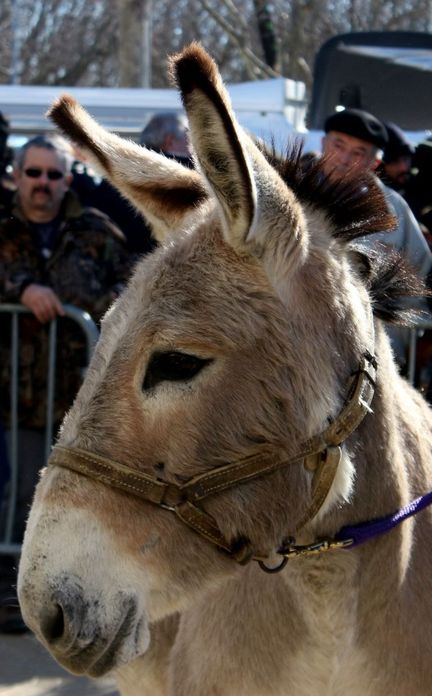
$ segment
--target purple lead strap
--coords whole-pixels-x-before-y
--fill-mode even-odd
[[[377,536],[387,533],[397,526],[406,519],[416,514],[421,511],[432,503],[432,491],[411,502],[407,505],[391,515],[355,525],[343,527],[335,537],[335,541],[345,541],[352,540],[352,543],[343,548],[350,549],[363,543]]]

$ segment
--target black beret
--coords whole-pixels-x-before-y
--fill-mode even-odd
[[[372,144],[383,150],[388,140],[387,132],[384,125],[373,115],[363,110],[357,109],[346,109],[331,115],[325,121],[324,128],[325,132],[334,131],[340,132],[357,138]]]
[[[387,122],[385,125],[388,137],[388,141],[384,149],[383,161],[389,163],[394,161],[403,156],[412,156],[414,153],[414,148],[405,136],[401,129],[394,123]]]

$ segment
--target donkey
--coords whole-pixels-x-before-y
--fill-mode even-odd
[[[408,318],[401,297],[418,291],[400,262],[389,254],[366,252],[360,237],[394,224],[374,180],[340,185],[324,183],[317,167],[301,172],[298,151],[285,160],[259,148],[237,124],[217,68],[202,47],[193,43],[172,59],[171,67],[187,112],[196,165],[194,171],[106,132],[68,95],[51,108],[51,118],[150,221],[160,247],[139,262],[127,287],[103,319],[101,336],[83,384],[69,413],[38,485],[27,525],[17,587],[24,620],[56,659],[70,672],[98,677],[112,671],[123,694],[186,696],[406,696],[431,694],[432,627],[430,490],[432,486],[431,447],[432,416],[421,396],[398,373],[383,322]]]

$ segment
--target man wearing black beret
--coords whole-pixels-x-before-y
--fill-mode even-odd
[[[384,254],[387,247],[393,247],[405,255],[422,277],[426,278],[432,264],[432,254],[424,236],[410,208],[403,198],[394,190],[385,185],[374,173],[382,159],[383,151],[388,143],[388,134],[384,125],[374,115],[359,109],[347,109],[333,114],[326,119],[324,126],[325,134],[322,140],[322,150],[321,167],[324,175],[336,181],[370,172],[384,193],[389,207],[398,220],[397,228],[390,232],[378,233],[365,237],[365,244],[379,246]],[[396,359],[402,367],[406,365],[409,337],[407,330],[392,327],[389,332]]]
[[[329,116],[324,123],[325,134],[322,140],[322,154],[321,165],[324,175],[335,181],[369,172],[374,172],[381,162],[384,150],[388,142],[388,134],[385,126],[372,114],[360,109],[345,109]],[[379,233],[368,237],[368,242],[378,242],[386,246],[393,246],[406,255],[411,263],[423,277],[427,275],[432,263],[432,254],[415,218],[405,200],[395,191],[387,186],[376,176],[376,181],[385,194],[389,207],[398,219],[398,226],[393,232]]]
[[[328,175],[338,178],[347,172],[362,171],[366,169],[374,169],[381,159],[382,153],[388,141],[387,131],[382,123],[370,113],[359,109],[347,109],[330,115],[326,120],[324,127],[326,135],[323,141],[323,151],[327,161],[322,165]]]
[[[381,161],[383,152],[388,142],[388,135],[385,127],[374,115],[359,109],[345,109],[329,116],[326,120],[324,125],[325,135],[322,141],[323,158],[322,163],[322,168],[327,177],[338,180],[348,175],[362,174],[366,171],[374,171]]]

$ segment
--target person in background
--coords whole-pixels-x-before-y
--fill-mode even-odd
[[[429,246],[432,249],[432,139],[428,138],[417,144],[413,158],[412,175],[407,185],[405,196],[421,227]],[[432,329],[424,329],[418,338],[416,356],[416,381],[424,389],[427,400],[432,404]],[[430,270],[427,279],[428,288],[432,291],[432,270]],[[432,294],[428,299],[429,310],[432,316]]]
[[[389,208],[397,218],[397,226],[393,231],[373,234],[365,237],[365,244],[373,246],[382,253],[392,247],[396,249],[406,257],[409,263],[425,281],[432,265],[432,253],[420,228],[409,206],[399,193],[387,186],[374,174],[381,161],[383,152],[388,143],[388,135],[385,127],[375,116],[363,110],[357,109],[348,109],[333,114],[326,119],[324,128],[325,132],[322,142],[321,168],[325,176],[334,181],[339,181],[345,178],[370,173],[384,193]],[[401,369],[406,371],[409,343],[409,335],[407,330],[399,327],[388,327],[388,331],[396,359]],[[417,301],[415,306],[425,312],[428,310],[425,302]]]
[[[160,153],[185,165],[191,167],[192,163],[187,134],[188,130],[187,120],[185,115],[171,112],[156,113],[149,121],[142,131],[139,141],[139,144]]]
[[[11,148],[8,145],[8,138],[10,134],[10,129],[9,122],[0,111],[0,205],[2,206],[10,204],[15,188],[13,181],[8,171],[12,162],[13,153]]]
[[[75,145],[71,145],[71,153],[73,160],[71,169],[72,179],[70,187],[77,196],[81,204],[85,207],[94,207],[96,197],[98,188],[102,179],[88,165],[85,155],[79,146]]]
[[[404,196],[406,187],[411,175],[412,161],[414,152],[414,148],[405,136],[401,129],[395,124],[387,121],[384,125],[387,133],[387,142],[384,147],[382,161],[377,169],[377,173],[386,185]]]
[[[150,228],[142,215],[133,208],[132,204],[125,200],[109,182],[103,179],[94,192],[93,205],[107,214],[120,228],[124,232],[130,252],[141,254],[149,253],[157,244],[152,237]],[[192,163],[187,136],[187,118],[181,114],[168,112],[154,114],[142,131],[139,140],[139,144],[162,154],[177,161],[186,166],[191,167]]]
[[[383,124],[372,114],[360,109],[347,109],[333,114],[326,119],[324,127],[325,135],[322,140],[322,154],[321,165],[323,173],[331,179],[335,181],[369,172],[373,174],[381,162],[383,152],[388,142],[387,132]],[[407,257],[410,263],[422,277],[426,277],[432,265],[432,253],[413,214],[405,200],[394,190],[383,183],[376,175],[375,180],[385,194],[388,205],[397,218],[397,226],[395,231],[375,234],[367,237],[367,243],[379,243],[384,247],[394,247]]]
[[[14,189],[8,176],[7,171],[11,158],[11,151],[7,143],[10,130],[8,121],[0,111],[0,206],[5,206],[9,205],[12,199]],[[10,473],[3,425],[0,421],[0,503],[6,485],[8,482]]]
[[[19,431],[18,476],[18,501],[14,540],[20,544],[39,469],[44,465],[44,433],[46,418],[46,384],[48,343],[47,322],[64,314],[63,304],[69,303],[87,311],[97,323],[117,296],[129,277],[133,260],[127,250],[122,233],[102,212],[82,207],[76,197],[69,189],[71,181],[71,163],[70,152],[63,138],[39,136],[28,141],[17,154],[14,173],[17,190],[11,207],[0,209],[0,302],[22,303],[30,311],[20,321],[18,405]],[[57,333],[56,392],[54,422],[56,427],[71,404],[80,385],[85,358],[85,347],[82,333],[76,323],[65,317],[59,324]],[[17,606],[10,605],[14,560],[0,556],[0,632],[16,631],[23,627]],[[9,423],[10,363],[10,322],[2,316],[0,330],[0,383],[2,415],[1,419],[6,429]]]
[[[432,244],[432,138],[428,138],[418,143],[414,151],[412,175],[406,187],[406,199],[420,224],[424,226],[430,247]]]

